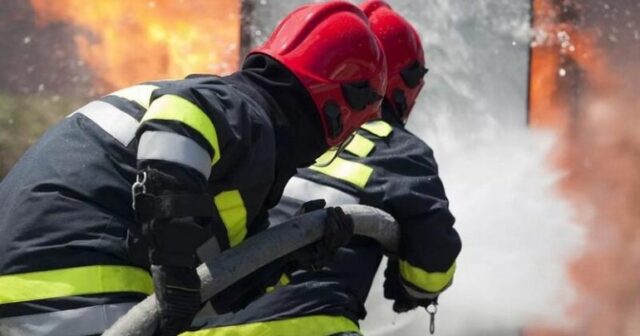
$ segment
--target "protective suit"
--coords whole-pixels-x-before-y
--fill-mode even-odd
[[[34,335],[84,335],[101,333],[134,304],[155,290],[161,311],[160,335],[173,335],[187,328],[200,306],[199,281],[195,273],[196,250],[205,243],[220,251],[237,245],[247,237],[267,227],[267,210],[278,202],[284,186],[297,167],[305,166],[334,143],[343,141],[354,128],[379,114],[380,99],[386,83],[386,63],[378,40],[374,37],[361,10],[345,1],[306,6],[288,15],[265,44],[252,52],[243,63],[242,70],[229,76],[194,75],[183,80],[150,82],[117,91],[81,107],[51,129],[25,153],[0,186],[0,325],[18,333]],[[349,34],[337,35],[326,30],[347,29]],[[357,84],[357,95],[350,98],[348,89]],[[349,222],[335,210],[335,221]]]

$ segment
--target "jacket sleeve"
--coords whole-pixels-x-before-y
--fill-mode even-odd
[[[222,126],[218,119],[223,110],[218,105],[216,97],[208,90],[207,85],[202,79],[177,81],[170,86],[154,91],[148,108],[137,131],[138,145],[137,159],[139,169],[149,166],[162,169],[166,168],[175,172],[180,171],[181,177],[188,182],[203,184],[207,181],[211,173],[212,166],[219,162],[221,156],[218,129]]]
[[[438,168],[430,148],[421,142],[421,146],[414,146],[406,151],[402,158],[402,176],[393,177],[393,171],[400,171],[391,167],[387,170],[392,175],[386,187],[384,206],[396,219],[400,225],[401,234],[398,260],[401,278],[408,292],[416,297],[424,296],[428,297],[441,292],[451,284],[456,267],[455,260],[461,249],[460,237],[453,227],[455,220],[448,207],[448,202],[443,185],[438,175]],[[390,160],[386,164],[393,165],[394,161]]]
[[[174,82],[153,92],[149,106],[141,122],[136,134],[138,140],[137,163],[139,171],[150,169],[157,170],[174,178],[180,187],[179,193],[189,193],[216,196],[203,203],[212,206],[213,220],[213,231],[222,249],[237,245],[247,236],[247,211],[243,197],[236,183],[227,176],[233,166],[239,164],[241,157],[251,154],[251,121],[246,113],[242,113],[245,103],[231,87],[221,82],[214,76],[187,79]],[[212,181],[225,181],[224,185],[217,183],[213,185]]]

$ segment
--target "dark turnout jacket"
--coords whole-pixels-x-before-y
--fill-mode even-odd
[[[364,204],[384,210],[396,219],[402,229],[398,257],[400,275],[404,286],[412,295],[433,298],[451,283],[455,270],[455,261],[461,249],[460,238],[453,226],[455,220],[448,207],[448,202],[432,149],[403,126],[383,104],[383,119],[370,122],[360,128],[341,154],[328,166],[312,166],[301,170],[288,182],[279,205],[269,212],[273,226],[291,218],[305,201],[324,198],[329,206],[338,206],[346,204]],[[340,249],[330,264],[316,272],[298,271],[282,279],[278,288],[266,294],[235,314],[225,315],[210,321],[200,335],[223,335],[230,333],[237,335],[280,335],[295,331],[305,335],[354,335],[359,331],[357,323],[366,316],[364,305],[382,257],[382,249],[377,243],[364,237],[355,236],[347,246]]]
[[[382,209],[392,215],[400,225],[401,237],[398,256],[400,272],[405,285],[409,291],[437,294],[447,287],[454,275],[456,258],[461,248],[460,238],[453,226],[455,220],[448,207],[449,203],[442,183],[432,149],[409,131],[383,105],[383,119],[370,122],[362,126],[345,149],[332,163],[325,167],[315,166],[300,170],[287,186],[281,204],[272,211],[272,217],[281,220],[287,217],[300,202],[316,198],[325,198],[330,205],[351,204],[358,203]]]
[[[266,56],[254,56],[246,61],[242,71],[227,77],[199,75],[182,80],[151,82],[120,90],[83,106],[46,132],[39,141],[28,150],[0,184],[0,325],[22,334],[77,335],[100,333],[137,302],[153,291],[145,245],[126,244],[128,235],[138,227],[132,208],[131,190],[139,167],[152,166],[169,172],[185,184],[199,184],[211,197],[213,231],[219,247],[224,249],[237,245],[247,237],[267,227],[267,209],[277,203],[287,180],[295,173],[296,166],[306,166],[326,148],[313,103],[305,90],[288,70]]]

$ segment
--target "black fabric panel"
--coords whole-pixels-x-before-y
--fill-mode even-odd
[[[270,225],[267,210],[264,210],[268,207],[264,206],[257,214],[255,218],[251,224],[247,229],[247,238],[267,229]]]
[[[105,294],[86,295],[24,302],[7,304],[0,305],[0,318],[55,312],[57,311],[82,308],[91,306],[122,303],[139,302],[146,298],[146,295],[138,293],[111,293]]]
[[[401,231],[402,243],[400,251],[400,257],[406,260],[415,267],[419,267],[429,272],[447,272],[461,250],[461,241],[459,235],[453,227],[454,218],[448,211],[440,210],[430,214],[428,223],[424,223],[421,219],[410,220],[406,220],[401,227]]]
[[[243,64],[241,74],[229,76],[228,80],[234,85],[241,87],[250,86],[263,93],[261,96],[268,98],[264,101],[270,105],[270,119],[273,125],[277,130],[275,139],[278,150],[276,154],[276,170],[277,174],[264,206],[268,208],[276,206],[279,201],[287,182],[296,172],[296,168],[307,167],[328,148],[324,136],[324,132],[318,111],[312,98],[306,89],[294,74],[276,60],[263,54],[255,54],[248,57]]]
[[[224,224],[218,213],[215,213],[212,219],[212,228],[213,234],[217,239],[221,252],[230,248],[230,243],[228,237],[228,233]]]
[[[346,295],[338,281],[323,283],[321,287],[311,282],[288,285],[265,295],[251,303],[248,307],[233,314],[225,314],[218,317],[205,327],[216,327],[237,325],[257,322],[261,322],[316,315],[342,316],[348,318],[357,323],[360,309],[352,298]]]
[[[135,157],[125,148],[106,136],[99,127],[82,115],[73,115],[50,130],[33,146],[22,157],[0,185],[0,274],[9,274],[97,264],[125,265],[129,264],[124,245],[126,227],[132,223],[130,187],[135,175]]]

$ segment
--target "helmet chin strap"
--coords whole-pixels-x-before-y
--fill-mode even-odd
[[[329,136],[333,139],[338,137],[342,131],[343,127],[341,117],[340,109],[337,103],[333,101],[328,101],[323,108],[323,112],[325,115],[328,124],[329,132]]]
[[[405,93],[400,89],[395,89],[392,95],[393,103],[393,104],[395,108],[398,118],[402,120],[404,115],[407,113],[408,107],[408,106]]]

